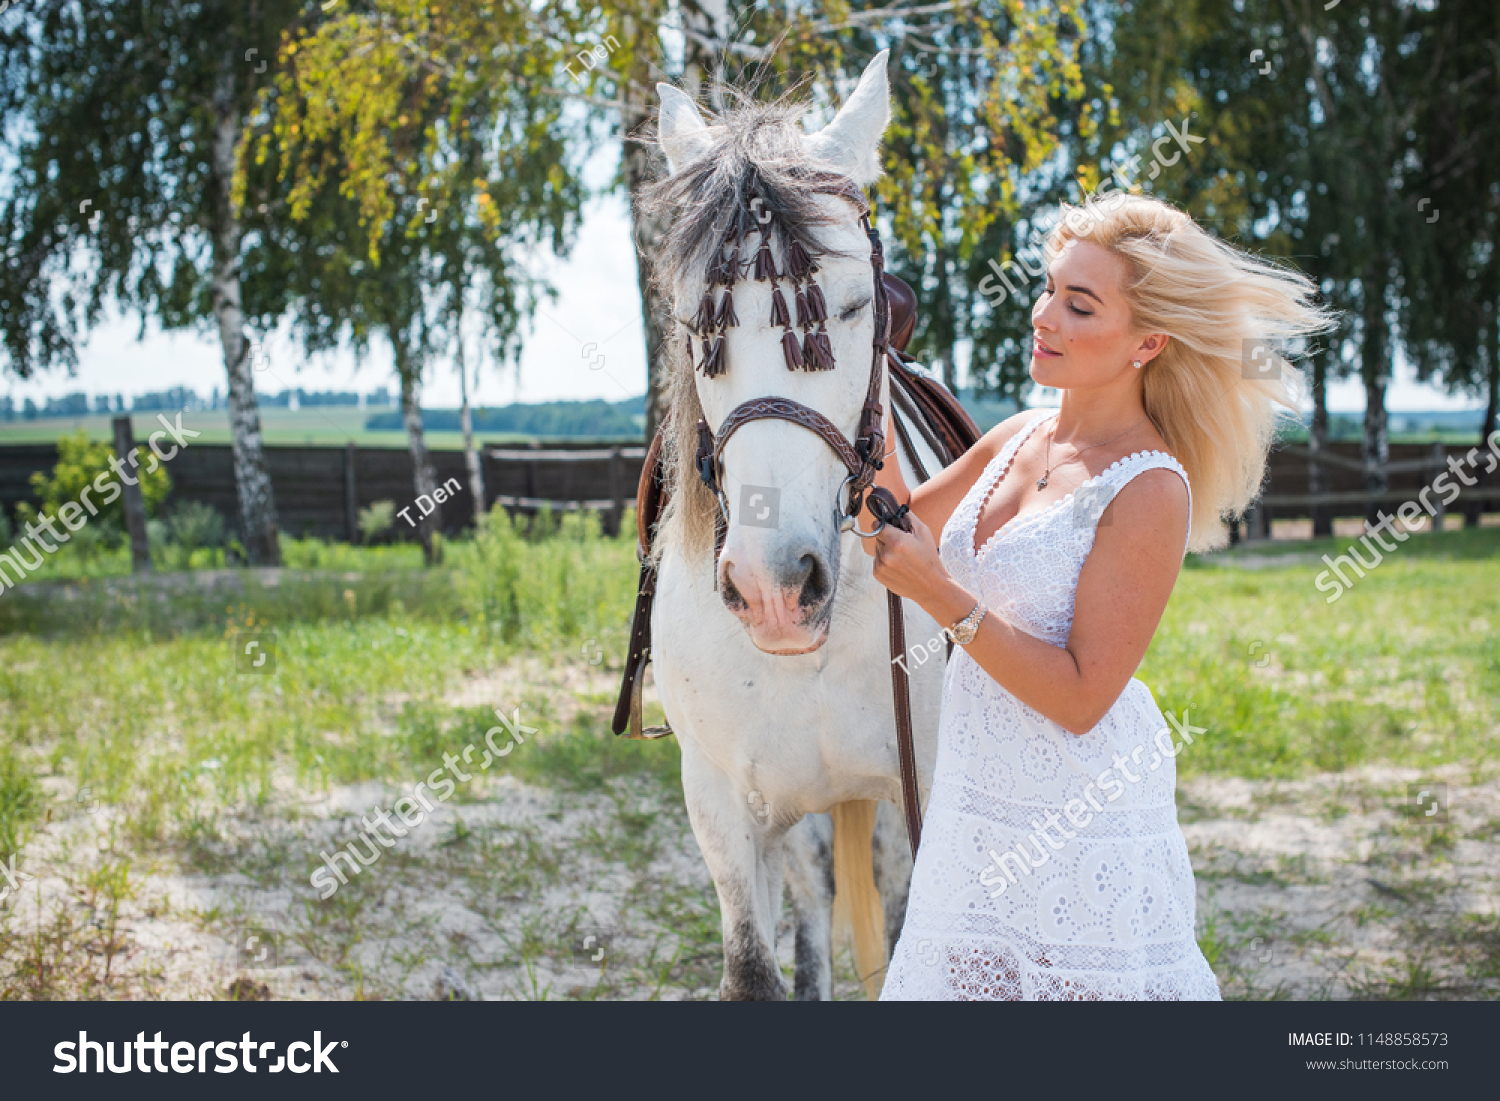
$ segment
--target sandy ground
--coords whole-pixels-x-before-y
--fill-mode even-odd
[[[677,793],[643,776],[615,782],[607,795],[569,795],[498,776],[471,802],[449,802],[324,902],[305,878],[308,857],[354,837],[359,813],[392,805],[403,789],[379,784],[354,785],[287,804],[272,815],[236,819],[217,856],[200,852],[191,875],[170,857],[130,864],[122,891],[99,885],[118,866],[107,807],[47,823],[24,851],[17,870],[31,876],[0,910],[13,950],[26,940],[55,946],[35,953],[64,990],[70,973],[84,995],[140,998],[709,998],[716,993],[719,963],[716,902]],[[1440,777],[1393,769],[1368,769],[1289,783],[1199,778],[1181,786],[1178,805],[1197,875],[1200,935],[1227,997],[1319,999],[1359,997],[1491,998],[1500,990],[1500,784],[1453,771]],[[845,959],[837,996],[859,997]],[[792,938],[784,920],[779,954],[790,971]],[[1420,803],[1412,797],[1436,783],[1448,785]]]

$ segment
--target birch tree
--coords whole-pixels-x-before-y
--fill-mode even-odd
[[[241,539],[252,564],[279,562],[277,513],[264,451],[254,385],[255,344],[246,330],[247,316],[276,317],[283,304],[276,286],[262,286],[266,296],[246,301],[243,274],[262,223],[235,205],[231,193],[236,148],[246,116],[283,32],[297,21],[302,5],[292,0],[261,0],[249,5],[217,0],[185,5],[165,0],[36,0],[1,14],[0,101],[6,147],[12,159],[11,186],[0,202],[0,332],[9,370],[23,378],[48,368],[77,366],[79,343],[111,302],[140,317],[142,336],[149,318],[168,329],[208,328],[218,336],[228,381],[229,417]]]

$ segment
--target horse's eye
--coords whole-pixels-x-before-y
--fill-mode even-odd
[[[870,302],[866,300],[851,305],[845,308],[839,315],[840,320],[846,322],[853,321]]]

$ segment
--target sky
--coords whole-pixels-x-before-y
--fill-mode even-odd
[[[614,402],[645,393],[646,365],[636,267],[629,229],[628,205],[621,195],[606,195],[589,202],[573,251],[564,261],[549,255],[537,258],[537,268],[550,276],[559,298],[540,307],[527,335],[518,367],[485,362],[472,402],[482,405],[603,398]],[[152,323],[138,342],[139,320],[115,317],[99,326],[80,350],[80,365],[74,377],[58,371],[27,382],[8,377],[0,381],[0,393],[10,393],[19,409],[26,397],[38,401],[76,391],[130,395],[182,385],[206,396],[215,388],[225,389],[225,375],[216,330],[164,333]],[[257,390],[273,393],[288,388],[370,391],[382,386],[396,390],[390,352],[377,340],[362,365],[347,350],[305,361],[283,331],[264,340],[269,360],[257,380]],[[1413,380],[1405,363],[1399,363],[1386,405],[1392,412],[1481,408],[1480,399],[1449,395]],[[425,408],[457,407],[460,386],[451,360],[435,361],[422,395]],[[1361,412],[1365,404],[1360,382],[1345,379],[1329,386],[1329,408],[1335,412]],[[479,341],[469,339],[471,362]]]

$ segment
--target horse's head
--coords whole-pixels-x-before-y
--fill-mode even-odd
[[[882,422],[871,416],[871,401],[882,402],[884,303],[860,190],[878,176],[877,146],[890,115],[885,52],[874,59],[836,118],[820,133],[805,136],[793,109],[760,105],[740,108],[709,124],[687,95],[661,84],[660,140],[672,177],[656,186],[652,201],[675,218],[656,265],[674,304],[679,358],[673,392],[678,492],[696,499],[674,507],[719,513],[723,541],[716,581],[724,603],[744,624],[755,646],[768,653],[791,654],[815,651],[826,641],[840,567],[841,531],[854,450],[879,445]],[[684,451],[696,449],[685,428],[700,410],[706,429],[707,473],[716,502],[685,476]]]

